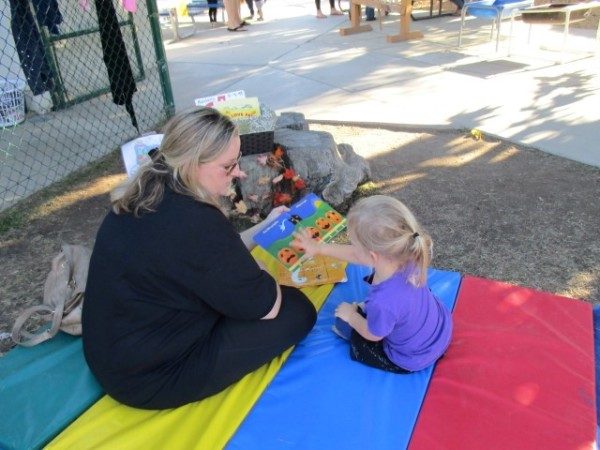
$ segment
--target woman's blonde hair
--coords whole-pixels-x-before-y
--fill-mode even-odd
[[[164,136],[160,147],[152,156],[151,163],[142,166],[133,178],[124,182],[111,193],[112,208],[115,213],[131,213],[138,216],[146,212],[153,212],[162,199],[167,184],[176,192],[191,196],[202,202],[213,204],[221,209],[220,199],[215,198],[203,189],[196,175],[196,170],[199,165],[214,160],[227,149],[232,138],[238,134],[237,129],[231,121],[216,110],[209,108],[201,108],[181,112],[172,117],[163,128]]]
[[[425,284],[427,279],[427,271],[431,258],[432,241],[430,237],[420,225],[409,209],[400,201],[391,197],[380,195],[360,199],[350,210],[347,217],[349,229],[353,239],[365,249],[382,255],[393,260],[398,260],[399,268],[412,267],[413,271],[409,279],[415,286],[421,286]]]

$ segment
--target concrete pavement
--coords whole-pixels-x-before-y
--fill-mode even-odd
[[[342,37],[338,29],[349,24],[348,15],[316,19],[312,0],[269,0],[264,7],[266,21],[253,23],[246,32],[228,32],[225,27],[210,28],[207,17],[196,18],[201,22],[194,35],[169,44],[169,30],[165,30],[165,45],[177,110],[193,106],[194,98],[241,89],[277,110],[302,112],[310,120],[387,123],[411,126],[477,129],[490,134],[600,168],[600,58],[596,52],[600,43],[595,38],[596,30],[573,28],[562,53],[562,28],[535,24],[528,44],[528,25],[516,21],[508,57],[508,24],[504,24],[499,53],[494,52],[494,43],[489,41],[489,22],[469,18],[462,48],[457,47],[460,17],[444,17],[412,22],[412,28],[423,31],[424,39],[390,44],[385,41],[385,34],[397,33],[399,15],[385,17],[383,31],[372,21],[374,31]],[[184,27],[182,34],[192,30]]]

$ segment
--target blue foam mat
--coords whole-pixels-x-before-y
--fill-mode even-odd
[[[349,281],[335,286],[321,310],[315,327],[304,341],[299,344],[228,444],[228,450],[257,448],[264,449],[281,449],[286,448],[319,449],[337,448],[350,449],[399,449],[407,447],[432,373],[432,368],[408,375],[396,375],[367,367],[350,359],[348,343],[331,332],[335,307],[342,301],[363,301],[368,287],[362,280],[370,269],[349,264],[347,271]],[[461,279],[460,273],[430,269],[429,286],[442,302],[452,309],[456,299]]]
[[[87,366],[83,355],[81,338],[71,336],[61,332],[50,340],[31,348],[15,348],[0,359],[0,449],[26,449],[39,448],[53,438],[92,404],[100,398],[103,392]]]
[[[596,305],[593,309],[594,342],[595,360],[596,393],[597,437],[597,448],[600,441],[600,357],[600,305]]]

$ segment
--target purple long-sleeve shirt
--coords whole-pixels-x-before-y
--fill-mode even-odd
[[[416,287],[408,279],[410,272],[406,270],[397,273],[378,284],[372,286],[365,303],[368,329],[373,335],[383,337],[383,347],[386,354],[396,365],[410,371],[417,371],[428,367],[443,355],[449,345],[452,334],[452,320],[450,312],[433,294],[427,286]]]

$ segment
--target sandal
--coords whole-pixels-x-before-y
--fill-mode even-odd
[[[247,31],[248,30],[241,28],[244,26],[242,25],[237,26],[239,27],[231,28],[227,28],[228,31],[233,32],[243,31]]]

